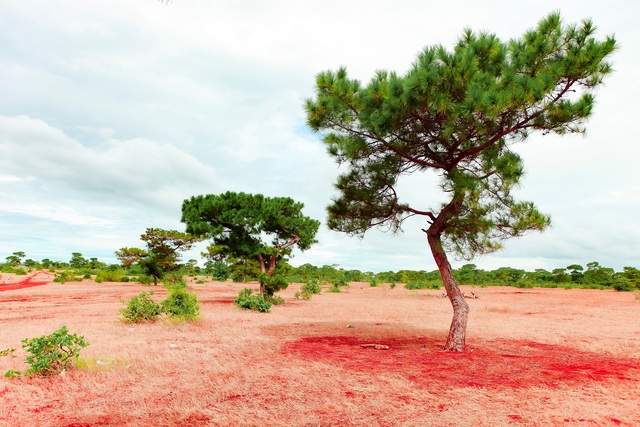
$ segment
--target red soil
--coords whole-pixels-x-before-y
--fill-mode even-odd
[[[400,374],[417,385],[434,389],[434,384],[448,390],[452,387],[517,388],[536,386],[556,388],[561,384],[576,384],[611,379],[634,382],[640,386],[640,367],[635,360],[608,357],[602,354],[579,351],[565,347],[527,341],[507,340],[477,341],[469,345],[467,352],[456,354],[433,349],[442,342],[442,337],[414,338],[390,338],[373,340],[346,336],[305,337],[285,344],[283,352],[300,358],[337,364],[349,370],[374,375],[381,373]],[[374,343],[388,345],[390,350],[378,350],[360,346]]]
[[[0,291],[17,290],[31,287],[44,285],[52,282],[52,275],[46,272],[39,271],[30,275],[24,280],[17,283],[13,283],[7,284],[0,283]],[[37,276],[41,280],[35,280]]]

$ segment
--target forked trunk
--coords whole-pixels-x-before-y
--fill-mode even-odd
[[[277,255],[271,255],[270,259],[269,268],[267,272],[268,276],[273,276],[275,270],[276,264]]]
[[[433,256],[441,275],[447,295],[453,307],[453,316],[446,344],[443,350],[455,352],[461,352],[465,350],[466,332],[467,323],[468,319],[469,307],[453,276],[451,266],[443,249],[440,234],[427,232],[427,237]]]

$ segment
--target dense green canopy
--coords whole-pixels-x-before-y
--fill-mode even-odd
[[[186,225],[187,232],[211,238],[213,242],[211,251],[219,254],[221,258],[229,257],[240,258],[253,258],[259,260],[262,272],[268,272],[265,263],[269,259],[269,276],[273,273],[277,258],[289,254],[294,246],[303,251],[316,242],[315,238],[320,222],[302,215],[303,204],[286,197],[266,197],[260,194],[227,192],[219,195],[200,195],[184,201],[182,208],[182,220]]]

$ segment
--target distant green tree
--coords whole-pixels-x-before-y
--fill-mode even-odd
[[[89,261],[85,258],[84,257],[82,253],[77,252],[73,252],[71,260],[69,262],[70,267],[73,268],[77,269],[82,268],[88,265]]]
[[[13,254],[5,258],[8,264],[12,267],[16,267],[22,265],[23,260],[26,256],[25,252],[17,251],[19,252],[13,252]]]
[[[563,26],[559,13],[551,13],[521,38],[503,42],[494,35],[466,30],[451,52],[440,45],[426,48],[405,76],[379,70],[367,86],[349,78],[345,68],[320,73],[316,80],[316,98],[306,102],[308,124],[314,131],[323,131],[329,153],[345,170],[336,183],[339,195],[328,208],[330,229],[360,236],[374,226],[398,232],[404,220],[413,216],[423,216],[428,224],[424,231],[453,308],[453,317],[445,349],[451,351],[464,351],[469,307],[453,276],[447,250],[465,259],[499,250],[502,240],[519,236],[530,230],[543,231],[550,223],[550,218],[537,210],[533,203],[516,200],[512,192],[520,183],[523,172],[522,158],[510,148],[514,143],[525,141],[532,132],[564,134],[583,132],[594,105],[593,91],[613,69],[606,60],[617,47],[613,36],[601,41],[594,38],[595,27],[587,19],[580,25]],[[427,171],[435,172],[440,178],[440,185],[447,199],[441,206],[417,207],[401,201],[398,187],[399,177]]]
[[[200,236],[211,238],[213,242],[209,251],[223,259],[247,260],[254,259],[258,261],[261,273],[273,276],[278,259],[291,254],[291,250],[294,246],[303,251],[316,242],[315,236],[321,223],[302,214],[303,204],[286,197],[268,197],[243,193],[227,192],[219,195],[206,195],[196,196],[183,202],[182,211],[182,220],[186,225],[187,232]],[[262,280],[260,295],[264,296],[265,284]]]
[[[586,264],[587,270],[583,272],[582,283],[589,284],[596,284],[602,286],[611,286],[614,281],[614,269],[600,266],[598,262],[591,262]]]
[[[144,273],[154,278],[154,284],[166,274],[179,268],[180,252],[190,250],[194,244],[201,240],[199,237],[186,233],[174,230],[166,230],[158,228],[147,228],[145,232],[141,236],[141,240],[145,241],[147,245],[147,249],[131,248],[126,247],[118,250],[115,253],[117,257],[122,263],[125,268],[129,268],[132,264],[137,263],[142,267]]]
[[[577,264],[573,264],[566,267],[566,270],[568,270],[571,278],[572,283],[581,283],[582,281],[583,273],[582,273],[584,269],[581,265]]]
[[[141,259],[146,257],[149,254],[143,249],[132,247],[124,247],[115,251],[115,254],[122,264],[123,268],[127,269],[130,268],[133,264],[138,263]]]

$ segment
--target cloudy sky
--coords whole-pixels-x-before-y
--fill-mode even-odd
[[[548,231],[507,242],[503,251],[473,260],[479,268],[492,269],[504,266],[550,269],[595,261],[618,270],[627,265],[640,267],[640,151],[635,123],[640,111],[635,105],[640,96],[640,3],[634,0],[620,1],[469,1],[427,2],[423,1],[287,0],[173,0],[167,5],[155,0],[0,0],[0,260],[20,250],[33,259],[69,260],[73,252],[115,263],[114,250],[126,246],[144,247],[139,238],[148,226],[184,230],[180,220],[181,201],[193,195],[238,191],[290,197],[305,203],[305,214],[325,222],[325,208],[332,196],[337,170],[318,137],[306,128],[303,102],[313,94],[315,74],[345,65],[351,76],[367,82],[378,68],[404,73],[425,46],[439,44],[451,48],[465,27],[493,32],[505,40],[519,36],[551,11],[560,10],[566,23],[592,18],[601,38],[614,33],[621,47],[612,59],[616,71],[596,94],[597,105],[586,136],[534,136],[516,149],[525,159],[527,175],[518,194],[552,216],[553,226]],[[293,258],[291,263],[333,264],[367,271],[436,269],[421,229],[424,225],[419,220],[405,223],[404,233],[396,236],[372,229],[362,241],[332,232],[323,225],[317,246]],[[406,192],[426,209],[440,201],[433,176],[413,176],[402,184]],[[455,268],[467,262],[452,260]],[[197,250],[187,257],[200,258]]]

